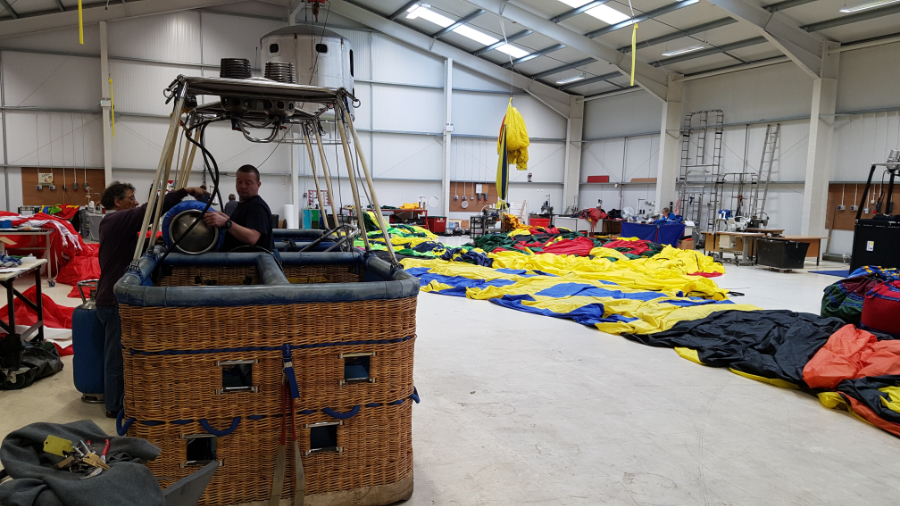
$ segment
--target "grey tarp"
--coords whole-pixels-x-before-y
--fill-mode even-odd
[[[4,440],[0,449],[0,462],[13,480],[0,484],[0,505],[7,506],[165,506],[165,501],[161,488],[151,472],[142,462],[155,459],[161,450],[144,439],[125,437],[110,437],[92,421],[85,420],[66,424],[34,423],[10,433]],[[75,442],[91,440],[95,447],[108,438],[111,444],[109,453],[110,469],[93,478],[81,480],[84,475],[50,468],[63,458],[43,452],[43,443],[49,434]]]

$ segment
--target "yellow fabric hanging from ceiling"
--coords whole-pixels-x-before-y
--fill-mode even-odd
[[[503,122],[506,127],[506,147],[509,164],[515,164],[518,170],[522,171],[527,170],[529,157],[527,149],[530,143],[524,118],[512,104],[511,99]],[[502,149],[502,139],[498,139],[497,153],[500,154]]]

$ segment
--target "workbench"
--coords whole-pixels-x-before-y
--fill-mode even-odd
[[[48,261],[47,266],[47,271],[48,283],[50,287],[55,286],[56,280],[59,270],[59,266],[56,261],[50,262],[53,258],[51,248],[51,230],[36,228],[29,229],[13,228],[8,229],[0,229],[0,237],[23,236],[32,236],[43,237],[45,241],[45,247],[35,246],[13,247],[7,246],[7,249],[12,249],[18,251],[44,251],[44,255],[43,259]],[[54,273],[54,264],[56,272]]]
[[[783,229],[778,229],[756,228],[748,228],[744,230],[744,232],[757,233],[761,233],[763,234],[777,236],[783,234],[785,230]]]
[[[44,258],[34,262],[11,268],[0,268],[0,286],[5,287],[8,315],[6,324],[0,319],[0,327],[7,335],[0,340],[0,368],[17,369],[21,366],[20,360],[21,356],[20,350],[22,341],[30,341],[34,335],[38,336],[34,342],[40,342],[44,340],[42,297],[40,271],[42,266],[48,263]],[[19,299],[37,313],[37,319],[36,323],[23,332],[18,334],[16,330],[14,299]],[[32,272],[35,277],[35,301],[31,301],[13,287],[15,280]]]
[[[733,253],[735,256],[735,263],[738,265],[752,265],[751,259],[755,253],[754,244],[756,239],[765,237],[765,234],[748,232],[703,232],[705,237],[704,252],[708,253],[711,252],[720,258],[723,253]],[[723,247],[721,243],[723,237],[732,244]],[[743,255],[739,261],[738,254]]]

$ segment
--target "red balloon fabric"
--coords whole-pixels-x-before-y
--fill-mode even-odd
[[[650,247],[648,246],[646,241],[634,241],[619,240],[604,244],[604,247],[612,249],[625,248],[629,249],[624,253],[639,255],[650,250]]]
[[[69,285],[75,285],[80,281],[91,279],[99,279],[100,275],[99,257],[87,256],[77,256],[70,261],[65,267],[60,270],[57,278],[57,282]]]
[[[544,247],[542,253],[551,253],[560,255],[562,254],[584,256],[588,256],[590,252],[595,246],[592,240],[586,237],[582,236],[575,239],[565,239],[554,243]]]
[[[42,294],[42,298],[44,317],[44,326],[49,328],[66,329],[72,329],[72,316],[74,308],[70,307],[58,306],[47,294]],[[30,326],[37,322],[37,313],[17,298],[14,302],[14,312],[17,325]],[[30,300],[35,300],[36,292],[36,287],[32,286],[21,294]],[[5,317],[8,313],[8,306],[4,306],[0,311],[0,319],[8,323]]]
[[[812,388],[834,389],[842,380],[889,375],[900,375],[900,340],[877,340],[876,336],[864,330],[858,329],[853,324],[848,324],[832,335],[826,343],[806,365],[803,372],[804,381]]]

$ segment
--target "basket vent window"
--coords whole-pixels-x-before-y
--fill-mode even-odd
[[[236,364],[222,367],[222,388],[224,392],[230,392],[251,391],[253,387],[252,379],[253,377],[253,364]]]
[[[216,443],[217,439],[214,437],[198,437],[190,438],[187,438],[187,460],[186,465],[205,465],[210,462],[216,460]]]
[[[337,438],[337,424],[314,427],[310,428],[310,453],[317,452],[334,451],[338,451]]]
[[[318,53],[322,53],[323,54],[328,52],[328,47],[326,44],[318,43],[320,44],[316,44],[315,48]]]
[[[349,53],[350,71],[351,77],[355,76],[354,69],[354,53],[352,49],[348,51],[350,52]]]
[[[344,357],[344,383],[368,382],[370,378],[370,356],[362,356],[358,357]]]
[[[274,54],[278,53],[280,49],[279,44],[273,44],[275,43],[271,44],[270,43],[269,52],[273,54]]]

